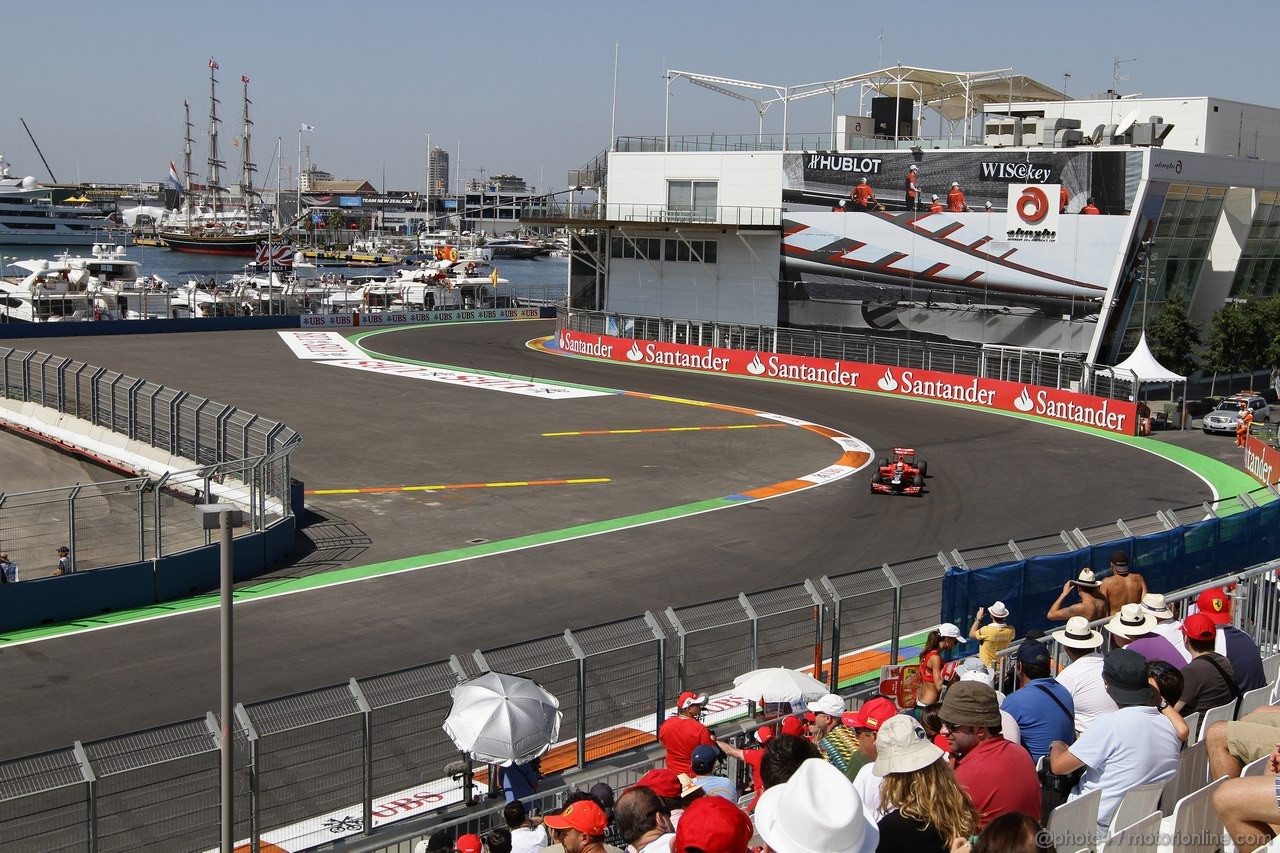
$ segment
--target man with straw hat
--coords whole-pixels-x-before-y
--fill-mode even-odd
[[[1101,585],[1090,568],[1086,567],[1081,569],[1076,579],[1066,581],[1060,595],[1051,606],[1046,618],[1051,621],[1065,621],[1075,616],[1083,616],[1088,621],[1094,621],[1108,616],[1107,601],[1100,591]],[[1073,589],[1078,590],[1081,602],[1064,607],[1063,603]]]
[[[1117,710],[1117,705],[1106,690],[1102,680],[1103,656],[1098,650],[1104,641],[1100,632],[1089,627],[1088,621],[1080,615],[1068,620],[1066,627],[1051,634],[1053,638],[1065,652],[1070,662],[1058,672],[1056,679],[1072,696],[1075,712],[1075,725],[1077,734],[1084,733],[1094,720]]]
[[[1156,618],[1144,609],[1141,604],[1126,604],[1104,625],[1112,637],[1113,647],[1127,648],[1140,654],[1148,661],[1162,660],[1179,670],[1187,664],[1180,653],[1166,638],[1154,632]]]
[[[994,669],[999,652],[1010,645],[1015,635],[1014,629],[1005,623],[1010,613],[1003,601],[997,601],[988,609],[980,607],[977,611],[969,633],[970,638],[981,642],[979,656],[986,667]],[[990,615],[992,621],[990,625],[979,627],[985,615]]]

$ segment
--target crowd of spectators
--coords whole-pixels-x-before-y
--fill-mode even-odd
[[[878,696],[849,711],[844,698],[830,693],[807,702],[807,709],[760,728],[746,746],[716,738],[700,719],[708,697],[687,691],[677,699],[677,712],[658,731],[666,761],[615,798],[607,784],[571,796],[563,809],[530,819],[518,800],[507,805],[506,828],[483,839],[469,835],[438,849],[494,853],[540,849],[587,853],[625,849],[630,853],[870,853],[874,851],[1031,851],[1051,848],[1043,831],[1052,810],[1075,798],[1100,791],[1096,826],[1072,828],[1101,840],[1120,828],[1111,822],[1126,791],[1173,778],[1192,733],[1183,715],[1225,705],[1265,682],[1260,652],[1249,635],[1232,626],[1232,597],[1226,589],[1207,590],[1183,620],[1116,553],[1105,581],[1083,572],[1068,587],[1086,590],[1083,607],[1054,602],[1067,624],[1051,634],[1066,662],[1059,667],[1046,641],[1033,634],[1003,659],[1002,653],[1015,639],[1007,608],[1001,601],[977,613],[967,637],[980,643],[978,656],[950,662],[944,656],[963,639],[956,625],[943,625],[929,636],[921,666],[931,673],[912,710]],[[1214,791],[1213,805],[1239,851],[1250,851],[1264,843],[1280,820],[1280,706],[1267,706],[1237,721],[1213,723],[1204,734],[1211,778],[1231,777]],[[741,787],[724,770],[726,757],[751,768]],[[1240,777],[1246,764],[1270,756],[1270,775]],[[1012,661],[1009,681],[1002,685],[997,674],[1004,660]],[[1099,631],[1079,609],[1102,620]]]

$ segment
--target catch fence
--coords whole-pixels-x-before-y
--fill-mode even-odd
[[[75,360],[34,351],[0,348],[0,403],[4,420],[11,426],[80,448],[104,460],[132,457],[154,463],[154,473],[143,476],[19,493],[0,493],[0,545],[17,567],[22,581],[53,575],[57,547],[68,546],[74,572],[151,560],[201,547],[210,542],[190,506],[223,500],[245,511],[246,526],[234,532],[242,536],[268,529],[290,514],[290,455],[302,438],[282,423],[183,391]],[[57,414],[71,416],[76,421],[58,420]]]
[[[447,821],[478,799],[494,768],[473,768],[442,731],[453,685],[491,669],[534,678],[559,698],[564,715],[561,743],[543,759],[548,770],[584,768],[609,755],[651,743],[673,696],[686,688],[713,694],[731,692],[733,676],[755,667],[820,665],[815,671],[834,690],[847,692],[875,681],[879,666],[917,659],[921,635],[957,606],[954,588],[944,595],[944,583],[977,592],[963,604],[966,619],[994,593],[977,583],[980,569],[1005,563],[1009,554],[1054,558],[1024,583],[998,591],[1014,614],[1030,614],[1038,604],[1032,591],[1056,586],[1113,549],[1124,548],[1155,589],[1160,578],[1190,583],[1246,570],[1280,554],[1277,490],[1262,488],[1238,497],[1029,539],[944,553],[820,577],[793,584],[563,632],[524,643],[485,650],[235,709],[238,837],[298,850],[351,836],[354,849],[396,849],[395,843],[422,835],[420,816]],[[216,719],[209,717],[0,764],[0,835],[16,850],[113,852],[137,848],[139,840],[156,849],[212,850],[218,845]],[[1260,585],[1239,611],[1274,642],[1277,612]],[[711,704],[707,721],[724,729],[755,713],[749,696]],[[1148,548],[1153,529],[1163,538],[1163,548]],[[475,810],[457,824],[475,825]]]

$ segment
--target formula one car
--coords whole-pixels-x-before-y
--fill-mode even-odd
[[[924,490],[924,483],[927,472],[927,462],[917,459],[915,450],[911,448],[894,447],[891,459],[879,458],[870,486],[872,493],[884,493],[922,496]]]

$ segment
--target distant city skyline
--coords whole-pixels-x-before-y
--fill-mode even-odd
[[[19,120],[24,118],[59,182],[161,182],[171,159],[182,166],[182,100],[190,101],[196,142],[192,168],[203,176],[207,154],[208,59],[215,58],[219,67],[220,152],[230,176],[239,176],[241,75],[249,76],[258,184],[295,186],[300,135],[314,165],[339,179],[368,180],[380,190],[425,190],[429,141],[449,154],[451,183],[513,173],[541,191],[567,191],[569,173],[608,149],[614,116],[614,62],[617,43],[616,135],[662,136],[666,69],[788,86],[843,77],[897,64],[975,71],[1009,67],[1076,98],[1106,92],[1118,68],[1118,91],[1148,97],[1208,96],[1278,107],[1270,65],[1279,10],[1268,2],[1223,3],[1205,28],[1205,5],[1181,0],[1152,5],[1082,1],[1068,7],[1006,2],[908,7],[851,2],[816,2],[800,6],[767,2],[582,2],[455,4],[411,2],[224,2],[209,8],[141,0],[110,5],[77,0],[15,0],[4,7],[10,32],[3,63],[7,79],[0,148],[17,174],[52,180]],[[754,134],[760,121],[756,106],[681,82],[671,85],[671,134]],[[816,97],[791,103],[787,122],[792,133],[830,130],[832,98]],[[763,115],[764,133],[781,133],[782,105],[775,104]],[[859,113],[857,88],[835,99],[840,114]],[[928,120],[925,134],[937,133],[936,119]]]

